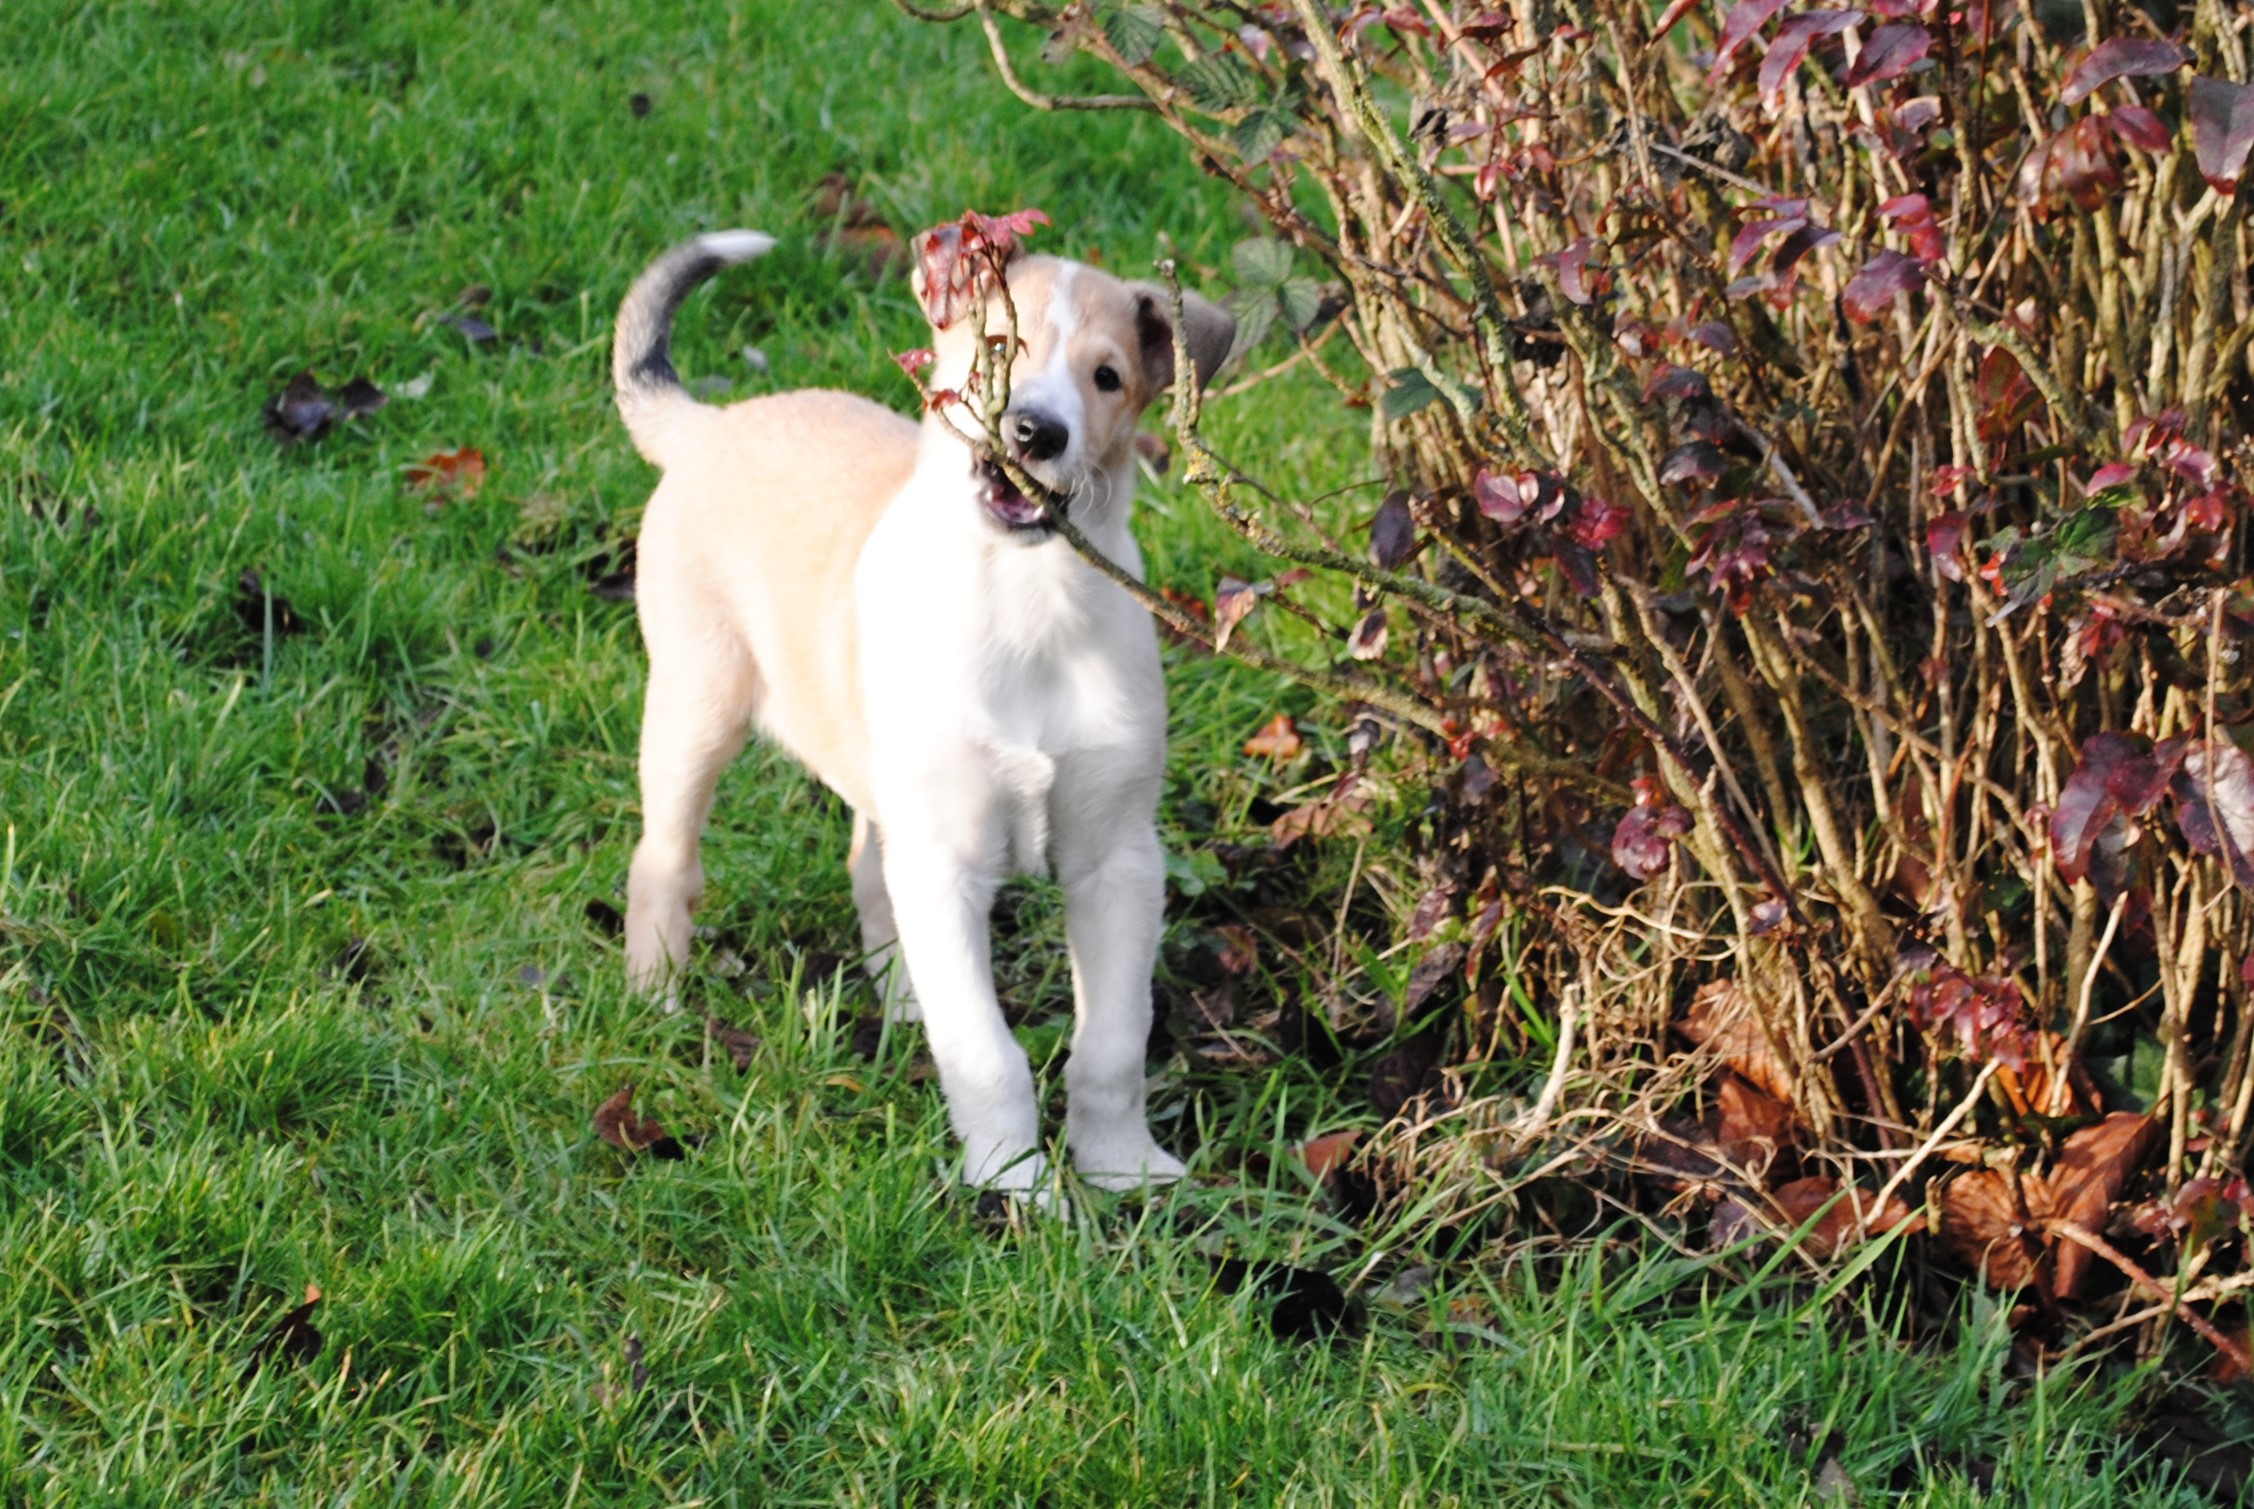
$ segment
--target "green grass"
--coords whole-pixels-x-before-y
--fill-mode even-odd
[[[1791,1295],[1614,1249],[1462,1266],[1335,1343],[1278,1340],[1256,1295],[1215,1290],[1209,1252],[1298,1261],[1383,1290],[1404,1259],[1343,1226],[1266,1155],[1351,1113],[1301,1065],[1229,1080],[1161,1068],[1156,1103],[1208,1180],[1149,1205],[1085,1200],[1077,1222],[998,1231],[943,1182],[945,1122],[903,1032],[870,1064],[850,1046],[853,1005],[808,966],[852,945],[840,812],[782,760],[748,757],[725,785],[711,848],[709,1003],[763,1037],[748,1074],[624,995],[617,947],[586,915],[617,892],[631,838],[639,656],[630,610],[585,588],[650,484],[612,417],[603,369],[609,311],[647,257],[688,231],[750,223],[784,244],[688,309],[682,367],[757,387],[828,382],[907,399],[887,353],[918,342],[907,292],[828,247],[813,188],[836,170],[903,227],[976,206],[1046,208],[1049,246],[1139,271],[1166,237],[1192,265],[1221,267],[1244,222],[1141,121],[1030,116],[993,87],[974,31],[912,28],[879,4],[12,3],[0,9],[0,972],[0,1502],[11,1504],[1627,1504],[1812,1502],[1828,1455],[1876,1502],[1973,1503],[1966,1469],[1991,1463],[2006,1502],[2104,1506],[2185,1501],[2118,1451],[2126,1384],[2015,1374],[1998,1317],[1976,1314],[1931,1349],[1905,1348],[1882,1308],[1796,1316]],[[1255,783],[1235,747],[1288,694],[1210,661],[1176,665],[1176,842],[1230,819]],[[1362,422],[1288,382],[1215,416],[1224,445],[1310,490],[1355,480]],[[260,430],[259,404],[303,368],[430,389],[311,445],[283,451]],[[1161,493],[1147,520],[1156,575],[1194,590],[1250,563],[1191,500]],[[628,1162],[594,1136],[593,1107],[630,1081],[647,1111],[701,1142],[683,1162]],[[1009,968],[1046,1058],[1062,989],[1053,912],[1036,893]],[[492,465],[480,495],[427,509],[403,468],[467,444]],[[324,1290],[317,1357],[245,1365],[310,1282]],[[479,349],[437,318],[472,284],[501,338]],[[286,605],[271,635],[249,569]]]

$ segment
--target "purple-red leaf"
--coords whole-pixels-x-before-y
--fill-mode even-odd
[[[1729,468],[1728,457],[1716,446],[1706,441],[1694,441],[1672,450],[1663,460],[1658,479],[1663,486],[1687,480],[1722,476]]]
[[[1639,792],[1639,804],[1622,816],[1613,835],[1612,850],[1615,862],[1638,882],[1649,880],[1669,867],[1674,839],[1689,831],[1691,824],[1689,812],[1660,798],[1645,804]]]
[[[1586,306],[1593,302],[1587,279],[1587,264],[1594,247],[1589,237],[1580,237],[1557,254],[1557,266],[1560,287],[1568,299],[1576,304]]]
[[[2189,82],[2188,111],[2196,159],[2205,179],[2219,194],[2234,195],[2254,142],[2254,84],[2240,84],[2196,76]]]
[[[1711,76],[1712,81],[1719,81],[1738,47],[1756,34],[1783,7],[1787,0],[1738,0],[1727,13],[1717,47],[1715,64]]]
[[[1884,82],[1898,77],[1927,56],[1932,39],[1927,27],[1914,23],[1889,23],[1876,28],[1845,75],[1844,82],[1849,89],[1870,83]]]
[[[1936,567],[1944,578],[1959,582],[1965,580],[1959,552],[1962,540],[1970,521],[1970,515],[1964,512],[1949,512],[1936,517],[1928,523],[1926,533],[1927,547]]]
[[[2141,754],[2137,741],[2120,733],[2102,733],[2091,736],[2083,745],[2080,765],[2062,788],[2051,818],[2051,846],[2061,875],[2072,885],[2088,874],[2091,849],[2104,829],[2119,816],[2119,805],[2110,788],[2119,767]]]
[[[2168,149],[2173,141],[2173,132],[2154,111],[2142,106],[2121,106],[2112,110],[2104,117],[2121,140],[2150,154],[2158,154]]]
[[[1881,250],[1856,272],[1841,292],[1842,307],[1851,318],[1860,323],[1868,323],[1878,317],[1896,297],[1924,284],[1925,276],[1920,264],[1910,256],[1891,250]]]
[[[1806,11],[1790,16],[1782,23],[1765,56],[1758,74],[1758,84],[1763,101],[1772,110],[1780,107],[1785,83],[1801,64],[1815,37],[1839,33],[1859,23],[1864,17],[1860,9]]]
[[[1729,271],[1734,276],[1757,255],[1761,245],[1770,235],[1778,231],[1796,229],[1805,224],[1805,216],[1797,212],[1780,217],[1755,220],[1747,223],[1733,237],[1729,260]]]
[[[2084,486],[2085,496],[2095,496],[2110,489],[2122,486],[2134,480],[2139,469],[2133,462],[2115,462],[2099,468]]]
[[[1810,224],[1804,224],[1790,234],[1779,247],[1771,263],[1771,273],[1780,278],[1789,273],[1808,252],[1841,239],[1838,232],[1824,227]]]
[[[2192,61],[2191,51],[2174,42],[2160,39],[2114,37],[2099,44],[2069,74],[2060,95],[2061,103],[2071,107],[2107,83],[2125,76],[2157,76],[2173,72]]]
[[[1418,543],[1416,526],[1410,510],[1407,491],[1396,490],[1385,498],[1370,524],[1370,551],[1374,564],[1390,571],[1414,555]]]
[[[2178,824],[2188,845],[2200,854],[2222,856],[2234,879],[2243,887],[2254,891],[2254,761],[2226,737],[2213,734],[2186,750],[2172,787],[2176,795]]]

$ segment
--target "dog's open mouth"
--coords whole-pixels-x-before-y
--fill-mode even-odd
[[[1061,503],[1061,499],[1044,489],[1037,489],[1037,496],[1029,497],[1010,477],[1007,472],[991,454],[980,452],[974,464],[973,474],[980,503],[992,519],[1008,530],[1046,533],[1055,529],[1051,509]]]

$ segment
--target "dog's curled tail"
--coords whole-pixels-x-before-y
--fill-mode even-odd
[[[708,233],[670,249],[649,266],[633,284],[622,303],[616,323],[613,350],[613,375],[617,405],[639,452],[655,464],[666,465],[667,435],[702,409],[684,387],[669,357],[672,322],[682,303],[697,286],[726,267],[762,255],[774,245],[773,237],[747,229]]]

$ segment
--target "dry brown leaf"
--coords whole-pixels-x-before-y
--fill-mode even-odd
[[[2096,1124],[2078,1130],[2065,1139],[2057,1165],[2045,1182],[2043,1205],[2037,1216],[2067,1221],[2089,1232],[2104,1232],[2112,1206],[2136,1170],[2158,1126],[2150,1116],[2117,1111]],[[2052,1288],[2058,1298],[2079,1298],[2094,1269],[2095,1255],[2077,1242],[2058,1242]],[[2031,1187],[2028,1197],[2031,1210],[2039,1200]]]
[[[277,1355],[287,1362],[302,1364],[317,1356],[324,1343],[323,1333],[311,1322],[311,1316],[324,1297],[316,1284],[306,1284],[304,1301],[285,1314],[253,1348],[238,1383],[246,1386],[263,1366],[268,1357]]]
[[[406,480],[411,490],[434,498],[449,496],[465,501],[475,498],[482,488],[488,465],[481,451],[472,447],[463,447],[452,451],[437,452],[406,468]]]
[[[709,1013],[705,1019],[705,1033],[707,1040],[720,1046],[727,1054],[739,1072],[748,1072],[755,1052],[761,1044],[761,1039],[755,1034]]]
[[[1292,715],[1280,713],[1244,744],[1244,752],[1249,755],[1268,757],[1278,763],[1286,762],[1296,757],[1305,746]]]
[[[685,1156],[682,1147],[657,1121],[637,1116],[632,1104],[636,1086],[630,1083],[603,1102],[594,1114],[594,1126],[603,1140],[629,1153],[649,1152],[661,1158],[676,1159]]]
[[[2040,1247],[2031,1223],[2040,1218],[2039,1212],[2023,1212],[2007,1177],[2000,1172],[1984,1169],[1957,1176],[1941,1188],[1941,1244],[1964,1264],[1999,1288],[2019,1288],[2038,1281]]]
[[[1712,1137],[1724,1159],[1746,1170],[1756,1181],[1766,1174],[1793,1138],[1794,1118],[1792,1107],[1733,1071],[1724,1070],[1717,1087]]]
[[[1221,941],[1217,956],[1220,967],[1230,975],[1241,976],[1250,972],[1258,963],[1259,952],[1256,938],[1251,929],[1243,924],[1223,924],[1214,929]]]
[[[2036,1035],[2034,1048],[2023,1072],[1999,1063],[1995,1076],[1996,1087],[2011,1101],[2014,1111],[2022,1117],[2032,1114],[2055,1118],[2089,1116],[2100,1108],[2095,1089],[2078,1062],[2068,1079],[2056,1080],[2046,1065],[2058,1063],[2064,1055],[2065,1040],[2057,1033],[2045,1031]]]
[[[1788,1105],[1796,1102],[1796,1084],[1793,1076],[1771,1048],[1754,1013],[1753,1003],[1734,980],[1715,980],[1699,988],[1677,1028],[1693,1043],[1711,1050],[1745,1079]]]

